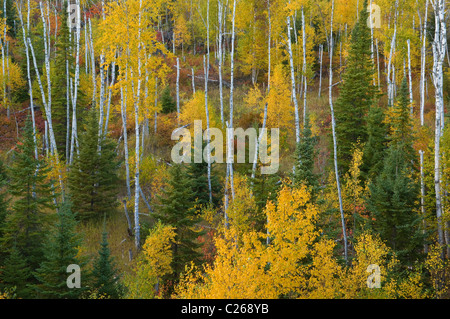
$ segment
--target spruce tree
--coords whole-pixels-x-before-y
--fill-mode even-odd
[[[111,139],[98,136],[98,127],[97,112],[94,110],[90,110],[88,116],[86,126],[86,130],[79,135],[79,143],[80,147],[79,152],[75,157],[69,173],[68,182],[74,210],[78,214],[79,218],[84,219],[95,217],[99,218],[105,214],[112,213],[118,206],[117,196],[118,192],[118,178],[117,173],[118,165],[117,156],[115,152],[115,144]]]
[[[63,299],[79,297],[84,288],[68,288],[67,283],[67,267],[72,264],[76,264],[81,267],[85,263],[77,258],[78,252],[78,248],[81,244],[81,237],[76,231],[77,221],[76,223],[75,215],[72,211],[70,202],[67,198],[62,204],[57,213],[58,220],[53,230],[48,237],[44,245],[44,259],[34,274],[39,283],[32,287],[40,298]]]
[[[61,25],[55,46],[56,48],[56,56],[54,61],[55,65],[55,70],[58,70],[52,78],[52,120],[58,152],[64,159],[66,152],[67,120],[67,93],[69,89],[67,82],[66,72],[72,74],[74,62],[74,59],[70,50],[69,29],[67,25],[67,10],[63,10],[58,19],[62,21]],[[69,122],[71,117],[71,112],[69,112]],[[66,70],[68,66],[70,70]]]
[[[48,212],[54,209],[53,201],[54,195],[54,189],[52,185],[52,181],[48,181],[47,175],[49,170],[44,161],[34,157],[34,143],[31,123],[28,119],[23,132],[23,136],[13,153],[13,160],[8,172],[9,179],[8,190],[12,198],[11,200],[12,204],[11,211],[7,214],[3,229],[3,237],[1,240],[2,251],[10,251],[14,246],[26,259],[27,265],[32,270],[37,268],[42,259],[42,245],[49,219]]]
[[[7,183],[7,178],[6,171],[4,166],[3,161],[0,160],[0,238],[4,237],[3,236],[3,229],[6,218],[8,206],[7,193],[6,187]],[[1,252],[0,254],[0,263],[1,261]]]
[[[413,140],[414,138],[412,120],[410,112],[409,93],[406,78],[404,78],[401,85],[397,101],[391,109],[391,117],[389,123],[390,130],[389,139],[389,145],[396,145],[403,149],[406,159],[410,161],[414,161],[416,157],[416,153],[413,147]]]
[[[376,95],[376,88],[373,84],[374,65],[371,56],[371,34],[366,22],[368,18],[367,5],[367,0],[365,0],[359,18],[352,32],[351,41],[347,62],[346,69],[342,77],[342,83],[339,96],[336,102],[335,112],[336,118],[336,133],[338,145],[338,160],[342,175],[348,170],[352,155],[353,145],[359,141],[364,144],[367,140],[366,123],[366,117],[370,107],[374,102]]]
[[[160,111],[164,114],[168,114],[176,111],[176,103],[174,99],[171,95],[169,86],[166,86],[162,92],[161,97],[161,101],[162,111]]]
[[[383,159],[387,146],[387,127],[385,123],[385,118],[383,110],[377,106],[372,106],[369,111],[367,122],[367,132],[368,138],[363,149],[363,156],[361,168],[361,173],[363,181],[366,182],[374,178],[382,170],[383,164]]]
[[[26,259],[19,251],[15,246],[11,250],[8,257],[5,260],[2,271],[0,273],[0,287],[2,291],[6,288],[15,288],[15,293],[18,298],[32,298],[32,290],[28,287],[29,279],[31,276],[31,269],[28,267]]]
[[[411,265],[420,257],[424,242],[424,235],[421,228],[422,219],[419,214],[419,188],[412,174],[411,162],[407,160],[405,152],[402,148],[397,145],[393,145],[388,148],[383,168],[381,172],[369,186],[370,192],[370,197],[368,200],[368,209],[373,215],[373,228],[394,251],[403,265]]]
[[[310,121],[308,116],[305,121],[305,125],[301,134],[299,143],[297,144],[294,156],[295,160],[295,169],[292,178],[293,183],[295,187],[302,185],[306,185],[310,190],[313,200],[316,196],[319,189],[318,175],[314,173],[315,150],[315,146],[317,143],[317,139],[312,136]]]
[[[113,299],[119,299],[123,294],[123,285],[119,282],[120,276],[117,269],[115,264],[114,259],[111,255],[109,245],[107,238],[107,232],[104,230],[102,234],[102,240],[100,244],[100,248],[98,253],[98,257],[94,260],[94,266],[92,274],[93,280],[93,286],[97,291],[99,295],[105,295]]]
[[[188,165],[187,170],[187,175],[190,180],[191,189],[192,191],[193,201],[196,201],[196,205],[202,206],[206,206],[210,204],[209,192],[208,179],[208,164],[205,160],[200,163],[193,162]],[[214,173],[213,167],[211,165],[211,181],[212,199],[212,203],[215,207],[220,204],[221,198],[221,185],[217,177]],[[207,143],[203,143],[203,150]]]
[[[163,224],[173,226],[175,229],[176,236],[172,246],[173,260],[171,265],[173,273],[166,278],[169,280],[176,282],[181,274],[185,270],[185,265],[191,262],[199,262],[201,255],[197,250],[202,246],[195,240],[204,233],[203,232],[194,230],[194,226],[198,224],[200,220],[195,214],[193,199],[193,194],[190,185],[190,181],[184,168],[179,163],[170,168],[170,177],[168,181],[168,187],[163,190],[162,196],[158,196],[159,202],[158,208],[156,216]]]

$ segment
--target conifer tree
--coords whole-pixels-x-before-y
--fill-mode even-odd
[[[66,154],[67,119],[67,93],[69,89],[67,82],[67,72],[72,73],[74,63],[74,59],[70,51],[69,31],[67,23],[67,10],[63,10],[58,19],[62,22],[57,39],[56,46],[56,56],[54,61],[56,73],[55,71],[52,81],[52,120],[58,152],[62,157]],[[69,112],[69,122],[71,117],[71,112]]]
[[[367,5],[367,0],[365,0],[364,4],[352,33],[346,69],[342,77],[342,83],[339,96],[336,102],[336,133],[338,144],[338,159],[342,174],[348,170],[351,159],[353,145],[359,141],[364,144],[367,140],[366,121],[366,117],[370,107],[373,103],[376,96],[376,88],[373,84],[374,65],[371,56],[371,32],[366,22],[368,18]]]
[[[383,165],[383,159],[387,146],[387,128],[385,122],[385,116],[383,110],[377,106],[372,106],[369,111],[367,119],[367,134],[368,138],[363,149],[363,156],[361,170],[362,178],[364,182],[374,178],[382,169]]]
[[[188,165],[187,170],[187,176],[190,180],[191,188],[192,191],[193,201],[196,201],[196,205],[205,206],[210,204],[208,181],[208,164],[205,160],[200,163],[193,162]],[[219,205],[221,198],[221,185],[216,175],[213,173],[214,171],[211,166],[211,180],[212,202],[213,206]],[[203,149],[203,150],[206,144],[204,141]]]
[[[103,138],[98,136],[98,125],[97,114],[95,110],[90,110],[88,116],[86,126],[86,130],[79,137],[80,148],[79,153],[75,157],[69,173],[69,187],[74,209],[81,219],[93,217],[101,218],[105,213],[110,214],[117,208],[118,180],[117,171],[118,165],[114,142],[108,138]]]
[[[111,254],[107,237],[108,235],[105,229],[102,234],[102,240],[100,244],[100,248],[97,257],[94,262],[94,267],[92,272],[93,280],[93,286],[97,291],[99,295],[105,295],[113,299],[119,299],[123,294],[123,285],[119,282],[120,276],[118,270],[115,265],[114,259]]]
[[[64,158],[67,153],[66,147],[68,146],[67,121],[72,124],[72,104],[70,100],[68,109],[67,93],[73,95],[74,93],[70,93],[70,83],[67,82],[67,72],[71,78],[74,72],[75,64],[75,59],[72,50],[73,44],[70,39],[70,30],[68,26],[68,11],[63,9],[59,16],[61,22],[55,47],[56,51],[56,55],[54,61],[56,70],[52,78],[52,119],[57,147],[59,155]],[[82,110],[86,104],[85,93],[78,86],[77,99],[77,123],[80,124]]]
[[[297,145],[294,157],[295,157],[295,169],[292,177],[294,186],[298,187],[302,185],[305,185],[310,188],[312,199],[316,196],[319,188],[318,177],[314,172],[315,149],[314,148],[317,143],[316,138],[312,136],[311,125],[309,120],[309,116],[307,116],[305,122],[303,130],[301,134],[299,143]]]
[[[171,264],[173,273],[169,275],[167,279],[174,281],[178,280],[179,276],[185,269],[185,265],[191,262],[199,262],[201,254],[197,250],[202,246],[195,240],[204,233],[193,229],[200,221],[193,208],[193,194],[190,185],[190,181],[184,168],[179,163],[170,168],[170,176],[167,188],[163,190],[163,194],[159,198],[160,204],[156,216],[163,224],[175,227],[175,239],[172,243],[173,260]]]
[[[160,111],[164,114],[168,114],[176,111],[176,103],[173,97],[171,96],[170,91],[170,87],[168,86],[166,86],[162,92],[161,97],[161,101],[162,111]]]
[[[40,298],[55,298],[62,299],[79,297],[83,290],[83,288],[72,289],[67,287],[67,267],[72,264],[76,264],[81,267],[85,264],[77,257],[78,253],[78,248],[81,244],[81,237],[76,231],[77,221],[76,223],[75,215],[72,211],[70,200],[65,199],[57,213],[58,220],[54,228],[48,237],[44,245],[44,259],[34,274],[39,283],[32,286]]]
[[[1,239],[2,251],[9,251],[14,247],[26,258],[27,264],[32,271],[37,268],[42,259],[42,245],[44,236],[46,232],[46,227],[49,221],[48,212],[54,209],[53,200],[54,199],[52,181],[48,180],[47,175],[49,170],[44,161],[34,158],[34,141],[31,123],[28,119],[23,132],[23,136],[13,153],[13,160],[8,173],[9,179],[8,190],[12,198],[12,210],[7,214],[3,229],[3,238]]]
[[[32,296],[31,290],[28,286],[29,279],[31,275],[31,269],[27,266],[27,262],[25,257],[20,253],[18,249],[14,246],[11,250],[9,256],[5,260],[3,267],[0,273],[0,289],[15,287],[15,293],[18,298],[31,298]]]
[[[389,145],[396,145],[401,148],[402,148],[408,161],[414,161],[416,155],[413,146],[413,140],[414,138],[412,120],[410,113],[410,104],[408,87],[406,78],[404,78],[401,85],[397,101],[390,110],[388,120],[390,132],[389,137]]]
[[[3,232],[3,226],[5,222],[7,211],[8,206],[6,189],[7,181],[6,171],[4,166],[3,161],[0,160],[0,238],[2,238]],[[0,262],[1,260],[1,252],[0,254]]]
[[[425,236],[421,228],[422,219],[419,215],[419,189],[417,184],[411,174],[412,169],[411,164],[407,159],[404,149],[396,145],[391,145],[387,151],[387,155],[384,160],[384,165],[380,175],[375,178],[374,182],[369,185],[370,193],[370,197],[368,200],[368,209],[373,215],[373,227],[376,232],[379,233],[382,240],[395,251],[402,264],[411,265],[421,256]]]

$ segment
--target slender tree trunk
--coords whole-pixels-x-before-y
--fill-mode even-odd
[[[179,125],[180,107],[179,90],[179,82],[180,72],[179,59],[177,56],[176,61],[177,74],[176,77],[176,99],[177,117],[178,123]]]
[[[442,135],[444,127],[443,117],[444,109],[443,86],[443,66],[447,44],[446,33],[445,0],[437,0],[434,2],[435,24],[435,35],[433,45],[433,81],[435,88],[435,103],[436,107],[435,124],[435,174],[434,178],[436,199],[436,211],[438,235],[439,245],[445,245],[444,234],[444,224],[442,218],[443,213],[441,187],[441,160],[440,139]]]
[[[287,39],[289,59],[290,65],[291,87],[291,92],[294,105],[295,125],[296,143],[299,143],[300,139],[300,128],[298,104],[296,93],[295,75],[293,57],[292,47],[291,40],[291,29],[290,16],[288,15],[286,19],[287,29]]]
[[[253,187],[253,182],[255,178],[258,159],[259,149],[261,141],[266,129],[267,113],[268,108],[268,104],[269,103],[265,102],[264,109],[264,114],[262,128],[258,137],[255,144],[255,151],[253,163],[252,168],[251,182]],[[267,0],[268,12],[268,29],[269,27],[268,34],[268,59],[267,90],[266,96],[268,96],[270,92],[271,65],[271,17],[270,4],[270,0]]]
[[[329,101],[331,113],[332,127],[333,142],[334,162],[336,180],[339,202],[339,206],[341,218],[342,230],[344,242],[344,257],[347,264],[348,262],[348,254],[346,226],[343,209],[341,189],[340,186],[339,174],[337,158],[337,144],[335,128],[336,125],[335,120],[333,103],[332,94],[333,69],[332,68],[333,46],[333,36],[332,38],[333,30],[334,1],[332,0],[331,16],[330,27],[330,46],[329,50],[330,58],[330,64],[329,87]]]
[[[390,52],[389,57],[387,69],[387,73],[388,95],[388,105],[391,106],[393,105],[395,80],[393,81],[391,77],[392,67],[392,59],[395,51],[395,47],[397,30],[397,16],[398,0],[396,0],[394,17],[394,31],[393,36],[391,40]]]
[[[320,67],[319,76],[319,86],[318,95],[319,99],[321,97],[322,83],[322,75],[323,57],[323,44],[320,44],[319,49],[319,63]]]
[[[210,123],[209,119],[208,96],[208,84],[209,74],[210,52],[210,48],[209,25],[209,5],[211,1],[207,0],[207,17],[206,21],[207,25],[206,27],[207,31],[207,57],[203,59],[204,64],[205,86],[205,109],[207,125],[206,127],[207,139],[207,160],[208,164],[207,169],[207,177],[208,182],[209,200],[212,205],[212,195],[211,174],[210,139]]]
[[[426,0],[425,10],[424,21],[422,32],[422,37],[421,60],[421,69],[420,92],[420,124],[422,128],[424,125],[424,115],[425,93],[425,86],[426,52],[426,35],[428,12],[428,8],[429,0]],[[420,161],[420,178],[421,200],[420,199],[421,207],[421,212],[423,217],[427,216],[426,215],[425,204],[425,193],[424,170],[424,151],[419,149]],[[427,228],[425,217],[423,220],[423,233],[425,233]],[[428,245],[424,243],[424,253],[428,253]]]
[[[220,109],[220,113],[222,126],[223,128],[224,121],[224,117],[223,96],[223,89],[222,68],[223,61],[222,48],[222,20],[223,8],[223,4],[222,0],[218,0],[218,29],[219,27],[218,34],[218,59],[219,67],[218,65],[219,79],[219,93]]]
[[[411,114],[413,114],[413,98],[412,83],[411,64],[411,54],[410,43],[410,39],[407,40],[408,58],[408,70],[409,88],[409,92],[410,104]]]
[[[30,101],[30,110],[32,119],[33,133],[34,148],[35,158],[38,159],[38,153],[36,135],[36,126],[34,108],[34,104],[32,87],[31,76],[31,70],[29,52],[29,48],[28,43],[26,39],[29,30],[25,31],[24,22],[23,24],[22,8],[17,1],[16,3],[16,7],[19,17],[20,24],[22,29],[22,35],[25,49],[27,66],[27,77],[28,89]],[[28,11],[28,15],[30,14]]]
[[[304,101],[303,110],[303,124],[304,126],[306,122],[306,118],[307,98],[307,77],[306,56],[306,39],[305,26],[305,22],[303,6],[302,6],[301,10],[302,18],[302,34],[303,54],[303,68],[304,88],[304,92],[303,97]]]
[[[234,103],[233,99],[234,83],[234,63],[235,41],[235,28],[236,6],[236,0],[233,0],[232,28],[231,45],[231,51],[230,55],[231,61],[230,91],[230,109],[229,122],[227,125],[228,131],[227,129],[228,150],[232,149],[233,138],[233,134],[229,134],[229,132],[233,132],[233,115]],[[227,164],[229,172],[230,185],[232,197],[233,201],[235,197],[234,184],[234,177],[233,168],[234,154],[228,151],[228,155]]]

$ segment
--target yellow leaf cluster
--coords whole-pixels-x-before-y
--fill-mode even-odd
[[[153,298],[155,295],[155,286],[161,277],[172,272],[171,264],[172,260],[172,252],[171,245],[175,239],[175,229],[172,227],[158,223],[153,229],[147,237],[142,249],[142,254],[140,259],[135,267],[135,277],[131,278],[126,278],[125,283],[128,289],[128,297],[133,299],[140,298]]]

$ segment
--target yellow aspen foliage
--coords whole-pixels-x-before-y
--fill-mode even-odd
[[[188,29],[187,21],[186,20],[184,16],[184,14],[180,14],[175,17],[175,31],[174,29],[175,35],[175,40],[177,45],[179,44],[186,45],[184,44],[189,44],[191,40],[191,35]]]
[[[286,138],[287,132],[290,132],[293,125],[293,109],[291,106],[291,91],[289,81],[286,75],[286,71],[281,63],[275,66],[271,80],[271,90],[267,97],[268,108],[267,111],[267,128],[280,128],[280,137],[282,140]],[[261,118],[265,115],[262,113]]]
[[[246,107],[246,108],[249,112],[260,113],[264,111],[264,107],[265,101],[264,96],[262,91],[259,87],[255,85],[249,89],[248,94],[245,96],[244,100]]]
[[[340,277],[343,270],[333,255],[333,250],[336,245],[334,241],[325,239],[322,239],[314,245],[314,249],[312,253],[312,263],[309,272],[309,279],[307,282],[307,288],[303,297],[314,299],[332,299],[338,297],[341,287]]]
[[[369,193],[368,185],[361,185],[360,179],[361,173],[360,168],[362,164],[363,152],[363,144],[357,143],[354,147],[352,158],[348,172],[345,174],[343,184],[342,190],[343,198],[343,207],[346,213],[352,216],[355,214],[361,215],[365,215],[365,199]]]
[[[431,276],[431,281],[433,289],[433,297],[439,298],[443,293],[447,292],[449,287],[448,284],[443,281],[443,277],[448,267],[448,262],[443,260],[441,255],[444,248],[438,244],[435,244],[430,247],[425,263],[426,269],[430,272]]]
[[[236,241],[237,233],[234,228],[230,228],[225,233],[224,237],[216,237],[215,243],[217,251],[217,255],[213,266],[205,266],[203,272],[199,271],[194,273],[190,271],[181,280],[175,291],[175,297],[180,298],[221,298],[243,299],[255,298],[272,299],[277,297],[274,283],[275,279],[265,270],[268,262],[266,251],[263,246],[261,239],[262,234],[251,232],[243,234],[238,246]]]
[[[4,83],[7,88],[11,91],[17,90],[25,85],[25,81],[22,70],[19,65],[15,62],[11,62],[11,57],[8,57],[7,60],[5,58],[5,75],[3,78],[3,74],[4,73],[0,72],[0,83],[2,88]],[[4,101],[9,97],[4,95],[4,91],[0,89],[0,100]],[[6,65],[9,65],[9,69],[6,71]]]
[[[62,189],[61,190],[61,185],[62,184],[58,183],[60,177],[63,184],[63,185],[66,185],[67,179],[67,172],[66,168],[65,163],[64,161],[58,160],[57,155],[53,154],[49,154],[49,156],[45,159],[47,164],[50,169],[48,173],[47,178],[49,181],[53,181],[53,185],[55,188],[55,193],[59,194],[63,194],[64,193]]]
[[[155,286],[159,281],[162,276],[172,273],[171,263],[172,261],[172,253],[171,244],[175,238],[175,230],[173,227],[157,223],[148,236],[142,248],[142,253],[134,269],[135,274],[133,276],[125,278],[125,284],[128,289],[128,298],[136,299],[141,298],[147,299],[148,298],[155,298]]]
[[[275,284],[277,288],[278,294],[293,297],[297,296],[298,292],[305,288],[307,285],[306,275],[308,266],[301,263],[309,254],[314,240],[319,236],[319,232],[315,224],[318,214],[317,208],[309,202],[311,197],[305,185],[298,189],[292,189],[285,185],[280,191],[278,195],[277,205],[270,201],[266,205],[265,211],[268,221],[267,230],[271,238],[271,244],[268,248],[268,252],[271,261],[270,268],[271,276],[276,277]]]
[[[190,130],[193,135],[194,121],[198,120],[202,120],[202,130],[206,130],[207,123],[205,105],[205,100],[204,91],[197,90],[193,97],[181,107],[180,122],[185,125],[190,124]],[[208,102],[209,117],[210,123],[210,127],[219,127],[216,117],[214,113],[213,109]]]
[[[379,267],[380,273],[380,281],[382,286],[387,277],[388,273],[399,263],[395,256],[389,258],[393,253],[378,236],[368,233],[364,233],[356,238],[356,243],[355,247],[356,257],[352,263],[352,267],[348,268],[345,276],[342,276],[342,292],[344,298],[379,298],[387,295],[385,290],[377,288],[367,288],[367,280],[370,274],[367,270],[370,265],[375,265]]]
[[[239,234],[254,230],[255,223],[258,218],[255,214],[257,208],[254,197],[251,190],[247,177],[239,174],[234,174],[234,180],[235,196],[233,201],[231,201],[229,206],[227,212],[229,218],[229,222],[236,230]]]

